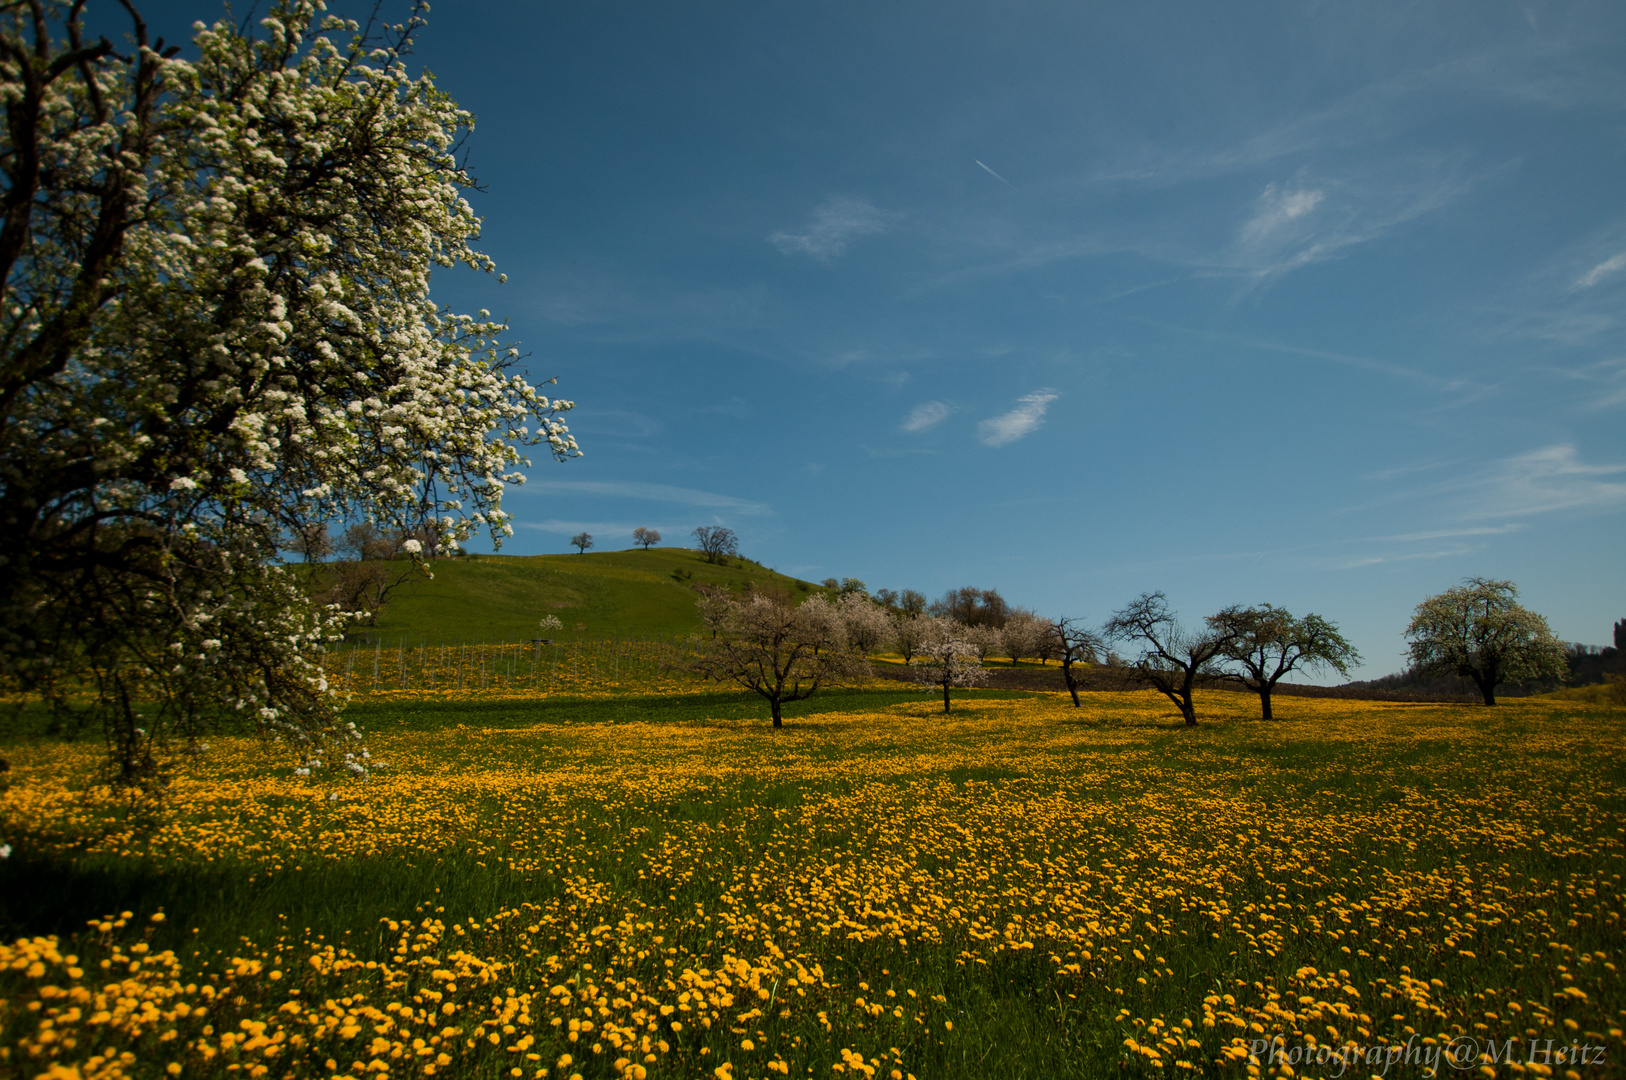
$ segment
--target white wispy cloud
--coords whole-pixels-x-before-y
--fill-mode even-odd
[[[517,491],[556,494],[570,493],[670,503],[726,511],[748,516],[769,516],[773,511],[767,504],[701,490],[660,484],[626,481],[538,480],[527,484]]]
[[[1001,446],[1026,436],[1042,425],[1049,404],[1059,397],[1059,393],[1050,389],[1042,389],[1018,399],[1018,407],[1004,414],[982,421],[978,426],[979,438],[984,444],[993,447]]]
[[[1302,175],[1289,184],[1268,184],[1238,231],[1236,243],[1228,254],[1197,255],[1193,263],[1207,273],[1238,274],[1253,284],[1263,283],[1304,267],[1344,257],[1351,248],[1382,238],[1401,226],[1456,199],[1477,180],[1446,160],[1425,160],[1379,164],[1310,186]]]
[[[1374,542],[1420,542],[1467,536],[1501,535],[1522,530],[1527,526],[1520,523],[1512,523],[1499,526],[1490,526],[1433,530],[1371,538]]]
[[[1254,216],[1242,226],[1241,235],[1243,242],[1252,245],[1267,241],[1286,225],[1311,213],[1325,199],[1325,192],[1319,189],[1281,188],[1270,182],[1260,196]]]
[[[933,400],[916,405],[901,426],[901,430],[912,433],[923,432],[933,427],[949,416],[954,410],[948,405],[940,401]]]
[[[1592,288],[1606,277],[1626,267],[1626,252],[1621,252],[1599,263],[1576,280],[1575,285],[1580,288]]]
[[[1626,507],[1626,464],[1593,464],[1583,461],[1572,444],[1556,444],[1504,459],[1462,483],[1464,515],[1474,517],[1514,517],[1577,509],[1601,511]]]
[[[892,216],[863,199],[850,197],[834,197],[817,207],[804,232],[797,233],[782,231],[771,234],[767,239],[786,255],[804,254],[823,262],[829,262],[841,255],[855,239],[885,231]]]
[[[1354,569],[1390,563],[1456,557],[1473,553],[1475,549],[1467,545],[1459,544],[1445,548],[1418,552],[1392,552],[1332,561],[1329,566],[1335,569]]]

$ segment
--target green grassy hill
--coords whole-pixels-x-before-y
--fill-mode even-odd
[[[434,641],[525,640],[539,636],[538,622],[546,615],[555,615],[565,627],[549,636],[602,638],[691,632],[699,628],[695,585],[714,585],[741,592],[749,582],[755,587],[776,586],[801,596],[821,591],[820,587],[773,571],[750,560],[733,558],[725,565],[709,564],[700,553],[678,547],[616,552],[527,556],[474,555],[434,562],[432,580],[413,580],[397,589],[379,615],[376,627],[358,627],[353,636],[424,638]]]

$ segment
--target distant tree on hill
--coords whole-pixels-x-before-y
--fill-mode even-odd
[[[887,588],[882,588],[875,591],[873,595],[874,599],[888,609],[897,609],[898,595],[895,590]]]
[[[288,549],[297,552],[306,563],[314,563],[322,561],[335,552],[335,545],[330,535],[328,523],[324,521],[300,523],[289,532]]]
[[[651,547],[659,543],[662,538],[658,531],[642,527],[634,528],[632,535],[635,543],[647,551]]]
[[[1009,606],[997,590],[966,587],[949,591],[944,597],[930,605],[929,612],[935,616],[951,619],[966,626],[989,626],[997,629],[1003,626],[1010,613]]]
[[[822,687],[860,680],[873,674],[847,636],[842,620],[832,604],[816,594],[797,607],[784,595],[760,591],[740,600],[720,593],[701,599],[701,617],[712,637],[702,640],[691,670],[714,681],[735,683],[761,695],[770,705],[773,728],[783,728],[782,704],[807,698]]]
[[[1518,589],[1512,582],[1475,577],[1419,604],[1405,633],[1413,666],[1423,671],[1456,674],[1473,680],[1487,706],[1495,705],[1495,688],[1502,683],[1564,678],[1567,668],[1563,644],[1555,638],[1543,617],[1517,604]]]
[[[1104,636],[1137,646],[1140,651],[1131,668],[1132,677],[1137,681],[1155,688],[1178,707],[1187,727],[1198,724],[1193,702],[1193,688],[1198,677],[1209,672],[1232,640],[1232,632],[1225,630],[1188,631],[1180,625],[1162,592],[1145,593],[1113,615],[1103,629]]]
[[[584,554],[586,550],[594,546],[594,540],[590,533],[584,531],[577,534],[570,539],[570,543],[578,548],[578,554]]]
[[[1076,676],[1073,671],[1074,666],[1080,663],[1094,663],[1104,647],[1101,635],[1078,620],[1063,617],[1055,620],[1050,624],[1051,646],[1060,661],[1065,684],[1076,707],[1081,707]]]
[[[925,612],[927,604],[924,594],[915,590],[905,589],[899,594],[898,605],[901,611],[911,615],[919,615]]]
[[[701,526],[692,531],[699,550],[706,556],[707,561],[715,564],[725,562],[727,557],[738,555],[738,539],[732,530],[722,526]]]
[[[1360,663],[1358,651],[1340,634],[1336,626],[1314,613],[1297,619],[1286,610],[1268,604],[1251,607],[1229,606],[1206,620],[1210,629],[1228,639],[1220,655],[1234,666],[1220,674],[1247,686],[1259,695],[1263,720],[1272,720],[1271,694],[1276,683],[1295,668],[1335,670],[1347,678],[1349,665]]]
[[[975,645],[966,638],[966,626],[940,617],[916,617],[925,632],[910,663],[917,682],[923,689],[933,692],[941,689],[944,713],[950,712],[950,688],[985,685],[988,676],[982,665],[982,659]]]

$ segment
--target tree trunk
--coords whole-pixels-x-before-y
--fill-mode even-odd
[[[1184,718],[1185,726],[1197,726],[1198,722],[1195,712],[1191,691],[1188,687],[1181,696],[1179,703],[1180,709]]]
[[[1071,671],[1071,663],[1064,660],[1063,665],[1064,680],[1075,707],[1082,707],[1077,688],[1077,682]]]
[[[782,720],[782,704],[780,698],[777,696],[770,698],[770,702],[772,718],[772,726],[776,729],[782,729],[783,725]]]
[[[943,685],[943,694],[944,712],[947,713],[950,711],[950,683],[946,676]]]
[[[1269,721],[1273,719],[1271,699],[1271,687],[1268,685],[1261,685],[1257,691],[1261,699],[1262,720]]]

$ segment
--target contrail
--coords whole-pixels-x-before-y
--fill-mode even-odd
[[[1008,180],[979,160],[974,159],[977,164],[990,175],[1008,186],[1012,186]]]

